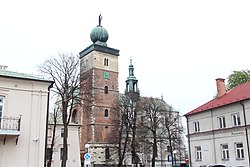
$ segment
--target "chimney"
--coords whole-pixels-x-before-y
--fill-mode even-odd
[[[225,82],[224,83],[225,79],[221,78],[217,78],[216,80],[217,90],[217,98],[221,97],[222,96],[226,93],[226,89]]]

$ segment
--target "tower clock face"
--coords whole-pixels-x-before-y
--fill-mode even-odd
[[[108,72],[103,72],[103,78],[108,79],[109,79],[110,75],[110,73]]]

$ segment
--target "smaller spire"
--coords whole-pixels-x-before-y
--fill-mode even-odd
[[[129,76],[127,77],[126,84],[126,92],[131,92],[129,93],[134,92],[139,92],[138,87],[138,81],[134,75],[134,68],[132,62],[132,58],[130,58],[129,72]]]

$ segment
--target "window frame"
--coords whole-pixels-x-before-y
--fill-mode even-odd
[[[240,114],[238,113],[233,113],[235,114],[231,114],[232,118],[232,125],[235,126],[240,126],[241,124]]]
[[[194,123],[193,121],[194,133],[196,133],[200,132],[200,126],[199,121],[195,121]]]
[[[219,116],[221,117],[217,117],[218,121],[218,128],[221,129],[226,128],[226,121],[225,116]]]
[[[221,144],[221,159],[224,160],[229,160],[230,156],[229,153],[229,149],[228,144]],[[224,146],[227,146],[227,148],[222,147]]]
[[[244,150],[244,146],[242,142],[238,142],[236,143],[235,144],[235,154],[236,160],[243,160],[245,157]],[[243,145],[241,146],[243,147],[238,147],[239,144]]]
[[[202,155],[201,146],[195,146],[195,160],[198,161],[202,161]],[[198,148],[199,148],[199,149],[198,150]]]

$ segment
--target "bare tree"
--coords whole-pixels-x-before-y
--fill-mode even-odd
[[[180,150],[181,135],[183,131],[182,125],[181,127],[180,124],[180,117],[179,112],[171,110],[173,109],[171,107],[169,111],[164,112],[164,124],[166,132],[168,142],[169,146],[168,152],[169,151],[172,158],[172,167],[174,163],[174,160],[176,164],[176,152],[174,156],[173,152],[174,150],[178,150],[178,153],[181,153]]]
[[[56,57],[46,60],[39,68],[40,71],[54,81],[54,87],[51,89],[59,99],[56,103],[59,105],[62,116],[63,128],[64,128],[63,139],[63,149],[62,156],[61,167],[66,167],[67,161],[68,147],[67,143],[68,129],[68,125],[69,125],[72,113],[72,109],[74,108],[76,103],[74,102],[78,101],[79,95],[78,91],[79,91],[80,84],[79,65],[79,59],[77,55],[71,54],[63,53],[58,55],[58,57]]]
[[[160,99],[156,98],[151,98],[153,97],[148,98],[144,97],[142,101],[143,110],[145,111],[145,114],[143,126],[145,128],[149,131],[149,135],[152,136],[152,158],[151,163],[152,161],[152,167],[155,167],[155,160],[157,156],[157,132],[162,123],[163,111],[167,110],[166,109],[166,105],[164,101]]]
[[[119,115],[117,124],[118,138],[117,142],[118,142],[117,148],[118,156],[118,162],[117,166],[120,167],[122,167],[125,156],[127,152],[130,139],[129,135],[130,133],[129,123],[128,116],[129,112],[128,105],[127,106],[128,101],[127,97],[123,95],[120,95],[119,98]]]

